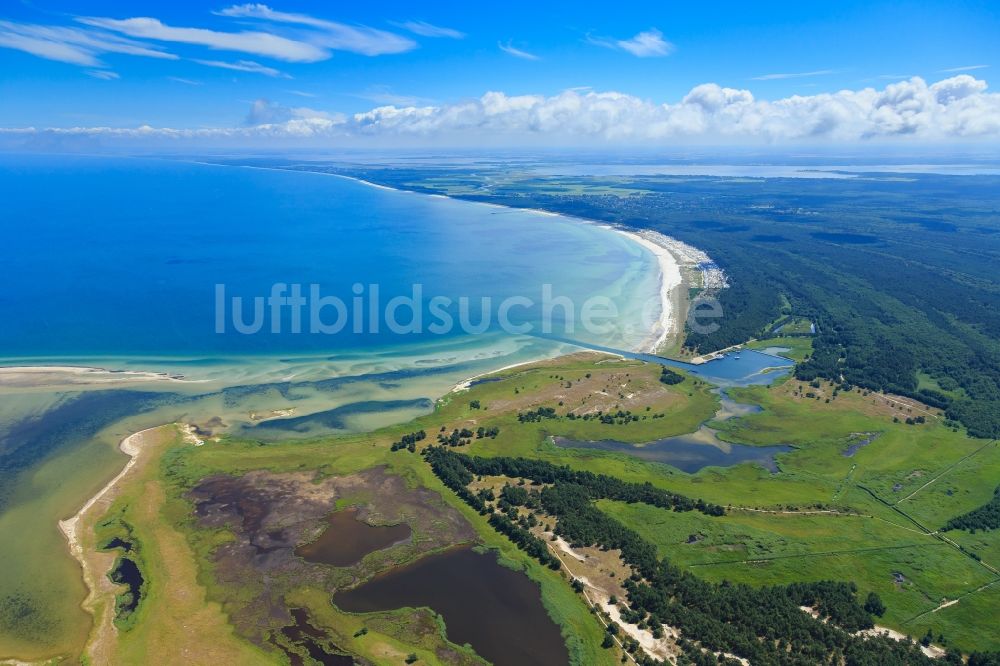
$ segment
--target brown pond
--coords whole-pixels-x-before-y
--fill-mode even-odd
[[[460,645],[467,643],[482,657],[498,666],[554,666],[568,663],[568,653],[558,627],[547,614],[542,604],[538,586],[525,575],[501,566],[493,554],[479,554],[468,548],[455,548],[390,571],[356,588],[335,593],[332,600],[342,610],[358,613],[383,611],[407,607],[430,607],[444,618],[448,640]]]
[[[357,519],[358,508],[353,507],[327,515],[327,526],[316,540],[295,548],[295,554],[310,562],[326,564],[341,567],[351,566],[361,561],[367,554],[407,540],[411,535],[411,528],[403,523],[390,526],[374,526]]]

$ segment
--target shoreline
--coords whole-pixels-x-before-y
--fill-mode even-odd
[[[456,384],[453,387],[447,394],[438,398],[440,400],[453,394],[468,390],[476,380],[503,372],[509,370],[562,357],[578,354],[590,354],[615,358],[624,359],[625,357],[615,353],[592,350],[584,348],[578,351],[566,353],[553,357],[529,360],[513,363],[497,369],[489,370],[467,378]]]
[[[76,365],[0,365],[0,387],[7,389],[48,389],[61,387],[84,388],[113,388],[117,386],[156,383],[199,384],[208,380],[189,379],[182,376],[160,371],[126,370],[116,370],[100,367]]]
[[[192,159],[192,163],[215,167],[233,166],[259,170],[316,174],[350,180],[379,190],[421,195],[483,205],[511,212],[521,211],[549,217],[558,217],[588,225],[596,225],[624,237],[653,255],[659,272],[658,301],[659,315],[641,342],[629,350],[638,353],[659,354],[671,340],[679,338],[683,331],[680,319],[684,315],[687,297],[686,287],[695,287],[691,269],[701,272],[706,286],[708,272],[714,269],[718,277],[715,282],[724,281],[724,275],[704,252],[679,240],[648,229],[631,229],[624,226],[536,208],[519,208],[501,204],[389,186],[347,174],[266,166],[221,164]],[[194,379],[166,372],[135,370],[117,370],[79,365],[25,365],[23,360],[19,366],[0,366],[0,390],[45,389],[64,387],[93,389],[161,382],[187,386],[220,382],[220,378]],[[489,372],[498,372],[509,368],[504,366]],[[464,380],[472,381],[487,372]],[[526,363],[551,357],[541,356]]]
[[[660,278],[659,283],[660,315],[642,348],[634,351],[655,354],[664,347],[670,338],[679,334],[680,330],[677,320],[680,308],[675,308],[674,299],[675,291],[681,288],[684,283],[678,258],[666,247],[636,232],[626,230],[622,228],[611,226],[611,230],[630,239],[653,254],[659,267]]]
[[[93,625],[84,645],[82,654],[100,661],[99,656],[108,654],[111,649],[109,643],[117,633],[113,618],[113,606],[108,595],[114,595],[118,585],[112,582],[105,572],[100,570],[105,565],[109,567],[117,556],[112,553],[98,550],[96,542],[84,544],[84,536],[81,530],[81,522],[87,520],[89,525],[100,516],[89,516],[90,512],[97,507],[106,511],[119,495],[122,481],[147,457],[151,443],[147,439],[151,434],[164,428],[179,427],[181,436],[185,442],[201,445],[187,424],[161,424],[132,433],[121,440],[118,448],[130,458],[115,476],[84,503],[80,509],[70,517],[58,521],[58,526],[66,540],[71,557],[78,563],[87,593],[79,607],[92,618]]]
[[[598,226],[625,237],[653,254],[659,270],[659,299],[660,313],[652,330],[638,347],[630,350],[637,353],[656,354],[673,335],[679,334],[680,328],[676,319],[683,305],[679,301],[685,297],[680,290],[687,281],[681,269],[682,264],[696,266],[707,262],[697,261],[691,257],[709,258],[704,252],[679,240],[655,231],[645,229],[633,230],[618,224],[610,224],[577,216],[534,208],[520,208],[489,202],[460,198],[445,194],[421,192],[382,185],[365,179],[343,174],[301,170],[284,169],[273,167],[249,167],[282,171],[300,171],[338,177],[379,189],[410,194],[421,194],[432,197],[483,205],[508,211],[521,211],[551,217],[558,217],[584,224]],[[681,253],[676,250],[682,246],[688,252]],[[509,368],[501,368],[495,372]]]
[[[78,532],[78,526],[84,515],[116,487],[119,483],[137,463],[142,453],[142,440],[147,433],[163,427],[162,425],[149,428],[133,433],[122,439],[118,446],[119,450],[128,455],[129,459],[119,473],[114,477],[94,495],[86,501],[82,507],[71,517],[58,521],[58,526],[68,542],[71,554],[81,565],[84,570],[84,576],[85,582],[90,590],[86,604],[90,599],[95,589],[88,575],[88,570]]]
[[[229,166],[270,171],[305,173],[341,178],[381,190],[482,205],[506,211],[521,211],[549,217],[558,217],[584,224],[598,226],[623,236],[652,253],[655,258],[660,273],[659,301],[660,313],[653,328],[638,347],[630,350],[637,353],[658,354],[672,336],[679,335],[682,329],[676,320],[684,308],[686,296],[684,286],[693,286],[684,269],[695,269],[702,275],[701,286],[705,288],[723,288],[727,286],[724,272],[716,266],[707,253],[680,240],[650,229],[632,229],[616,223],[609,223],[536,208],[520,208],[491,202],[460,198],[447,194],[424,192],[385,185],[355,176],[339,173],[268,166],[218,164],[209,162],[195,162],[213,166]]]

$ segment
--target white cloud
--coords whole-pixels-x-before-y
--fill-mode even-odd
[[[116,80],[120,79],[120,75],[115,72],[107,70],[87,70],[86,74],[94,78],[105,80]]]
[[[237,71],[262,74],[271,77],[293,78],[289,75],[274,68],[257,63],[253,61],[241,60],[234,62],[195,59],[194,62],[207,66],[232,70]]]
[[[985,81],[978,80],[968,75],[959,75],[931,85],[929,89],[939,103],[945,105],[984,93],[988,86]]]
[[[970,72],[976,69],[985,69],[989,67],[989,65],[967,65],[963,67],[951,67],[947,69],[941,69],[937,70],[946,74],[952,74],[956,72]]]
[[[416,48],[417,44],[410,39],[390,32],[364,26],[352,26],[303,14],[276,11],[263,4],[245,4],[232,6],[214,13],[221,16],[258,19],[271,22],[304,25],[316,29],[303,37],[311,43],[328,49],[352,52],[372,56],[405,52]]]
[[[78,65],[95,67],[103,65],[93,52],[80,48],[75,45],[50,41],[10,32],[0,31],[0,47],[18,50],[46,59]]]
[[[352,96],[370,101],[380,105],[413,106],[426,100],[417,97],[394,93],[388,86],[382,85],[373,85],[361,92],[352,94]]]
[[[828,143],[838,145],[868,141],[954,142],[963,139],[1000,142],[1000,94],[987,92],[987,83],[964,73],[929,85],[918,76],[880,89],[867,88],[806,96],[797,95],[774,100],[759,100],[748,90],[728,88],[712,83],[698,85],[677,103],[656,103],[623,93],[568,90],[552,96],[532,95],[509,96],[501,92],[489,92],[479,98],[443,105],[384,105],[349,117],[303,108],[288,108],[261,100],[254,103],[245,127],[190,130],[163,128],[69,128],[45,130],[4,130],[0,133],[22,139],[39,135],[132,139],[297,142],[305,144],[382,142],[394,145],[644,145],[770,143]]]
[[[466,37],[465,33],[454,29],[438,26],[422,21],[411,21],[396,23],[396,25],[408,31],[421,36],[433,38],[441,38],[462,39]]]
[[[175,82],[180,83],[187,85],[194,86],[199,86],[204,84],[200,81],[198,81],[185,78],[172,76],[168,76],[167,79]]]
[[[84,24],[126,34],[132,37],[205,46],[214,49],[250,53],[290,62],[313,62],[328,59],[329,51],[316,45],[283,37],[273,34],[259,31],[221,32],[207,29],[169,26],[154,18],[142,17],[123,19],[115,19],[95,17],[83,17],[76,19]]]
[[[488,137],[511,135],[566,142],[594,140],[631,143],[683,141],[719,143],[738,142],[856,141],[907,136],[929,141],[978,136],[1000,139],[1000,95],[986,93],[986,83],[967,75],[961,75],[930,85],[918,77],[887,86],[881,91],[869,88],[806,96],[797,95],[772,101],[756,100],[750,91],[705,84],[695,87],[677,104],[658,104],[619,92],[565,92],[549,97],[538,95],[509,96],[495,91],[478,99],[439,107],[380,107],[353,117],[353,132],[429,136],[452,134]]]
[[[507,44],[505,44],[498,42],[498,48],[508,54],[522,59],[531,60],[540,60],[540,57],[531,53],[517,48],[511,45],[513,44],[509,40]]]
[[[675,49],[674,45],[663,39],[663,34],[658,30],[653,29],[636,34],[633,38],[626,40],[621,40],[617,42],[619,47],[637,57],[654,57],[670,55]]]
[[[18,23],[0,20],[0,46],[23,51],[42,58],[89,67],[103,67],[102,63],[98,56],[107,53],[115,53],[174,60],[178,57],[157,47],[103,32],[77,28]]]
[[[982,69],[988,68],[990,65],[982,64],[977,65],[971,65],[951,68],[939,70],[940,72],[945,73],[953,73],[977,70]]]
[[[304,107],[289,107],[261,98],[253,102],[245,120],[245,125],[269,133],[276,132],[280,133],[282,126],[300,135],[307,128],[312,128],[312,131],[327,131],[336,126],[344,123],[345,117],[341,114],[333,114]]]
[[[792,73],[779,73],[769,74],[753,77],[752,80],[763,81],[802,78],[826,75],[835,73],[835,70],[817,70],[815,71]]]
[[[319,96],[317,94],[305,91],[297,90],[287,90],[288,93],[298,96],[308,98],[315,98]]]
[[[586,41],[595,45],[613,49],[623,50],[637,57],[657,57],[666,56],[674,52],[676,48],[672,43],[664,39],[662,34],[658,29],[652,28],[646,31],[641,32],[629,39],[620,39],[604,38],[588,36]]]

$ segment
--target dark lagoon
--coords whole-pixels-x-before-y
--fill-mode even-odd
[[[354,507],[340,511],[334,512],[327,517],[327,526],[316,540],[295,548],[295,554],[310,562],[326,564],[342,567],[357,564],[368,554],[408,540],[412,533],[410,527],[404,523],[388,526],[373,526],[358,519],[358,509]]]
[[[331,644],[327,632],[312,625],[306,609],[297,608],[290,610],[294,623],[281,629],[281,633],[293,644],[298,645],[305,649],[311,659],[325,666],[353,666],[356,662],[351,656],[339,652],[339,648]],[[285,654],[292,666],[304,666],[305,661],[301,655],[286,647],[272,636],[270,642]]]
[[[547,614],[542,604],[538,586],[525,575],[500,565],[492,554],[480,554],[464,546],[427,557],[377,577],[355,589],[338,592],[332,597],[335,605],[348,612],[362,613],[391,610],[406,607],[429,607],[444,618],[448,640],[460,645],[467,643],[482,657],[498,666],[551,666],[568,663],[568,653],[558,627]]]

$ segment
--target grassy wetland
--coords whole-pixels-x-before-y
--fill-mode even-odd
[[[983,470],[1000,470],[1000,454],[994,441],[971,438],[941,415],[909,399],[786,378],[768,386],[727,389],[729,397],[762,410],[714,422],[720,399],[711,385],[692,375],[673,385],[660,381],[661,366],[585,352],[499,372],[440,398],[431,414],[370,433],[272,443],[225,435],[202,440],[171,425],[144,439],[138,462],[116,485],[114,493],[82,516],[80,528],[86,557],[101,579],[87,605],[95,618],[86,660],[178,660],[192,654],[243,663],[401,663],[413,657],[422,663],[483,664],[475,643],[454,640],[432,594],[460,595],[437,570],[430,586],[430,605],[349,612],[336,605],[337,592],[358,595],[373,581],[472,547],[485,564],[512,572],[527,585],[519,603],[536,604],[559,649],[572,664],[617,663],[622,659],[675,659],[683,654],[676,639],[651,639],[608,603],[630,574],[615,550],[562,542],[552,530],[557,518],[539,510],[532,531],[563,564],[557,570],[528,555],[443,484],[420,454],[428,446],[479,456],[535,460],[654,487],[724,507],[724,515],[668,510],[645,503],[598,499],[594,506],[655,546],[657,555],[704,581],[767,586],[832,579],[855,584],[860,598],[874,591],[887,607],[877,624],[918,639],[931,632],[934,646],[971,652],[1000,649],[987,624],[998,592],[1000,544],[990,532],[939,531],[949,519],[987,503],[994,492]],[[588,440],[611,439],[636,444],[695,431],[708,421],[723,441],[759,446],[788,445],[792,450],[777,456],[778,473],[750,463],[702,469],[694,475],[625,453],[555,447],[551,436]],[[368,529],[390,531],[335,565],[300,556],[305,549],[323,539],[336,557],[337,539],[326,531],[347,515]],[[471,487],[484,496],[525,480],[486,476]],[[123,558],[133,562],[142,580],[137,590],[120,582]],[[605,625],[614,619],[627,631],[608,648]],[[516,663],[518,657],[481,645],[496,663]],[[576,593],[572,580],[588,580],[586,594]],[[511,627],[498,617],[494,628]]]

